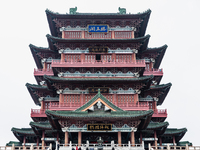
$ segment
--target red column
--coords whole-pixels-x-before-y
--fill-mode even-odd
[[[160,136],[159,141],[160,146],[162,146],[162,138]]]
[[[37,137],[37,146],[39,146],[39,137]]]
[[[57,130],[57,140],[59,143],[59,132]]]
[[[65,62],[65,54],[63,53],[61,53],[61,62]]]
[[[140,144],[142,144],[142,132],[140,132]]]
[[[134,38],[134,31],[132,31],[131,34],[132,34],[132,38]]]
[[[154,132],[154,144],[157,148],[157,134],[155,129]]]
[[[81,146],[82,140],[82,134],[80,130],[78,133],[78,146]]]
[[[118,146],[121,146],[121,133],[122,132],[118,131]]]
[[[173,143],[174,147],[176,144],[175,140],[175,136],[173,136]]]
[[[135,146],[135,140],[134,131],[131,131],[131,145],[134,146]]]
[[[65,146],[68,146],[68,142],[69,144],[68,140],[69,136],[68,138],[68,132],[66,130],[65,135]]]
[[[134,103],[135,105],[138,101],[138,94],[134,94]]]
[[[26,138],[25,134],[23,138],[23,142],[24,146],[23,144],[23,149],[26,149],[25,145],[26,143]]]
[[[44,149],[45,144],[44,140],[45,136],[45,130],[43,130],[42,133],[42,149]]]

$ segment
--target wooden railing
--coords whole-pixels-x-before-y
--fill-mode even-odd
[[[145,60],[140,60],[126,61],[122,61],[116,60],[118,61],[112,61],[90,60],[74,61],[67,62],[63,61],[63,62],[60,60],[55,59],[53,60],[52,61],[52,67],[81,67],[85,66],[83,67],[145,67]]]
[[[64,35],[63,38],[68,39],[83,39],[81,38],[88,39],[132,39],[134,36],[134,32],[132,31],[109,31],[111,32],[104,34],[106,33],[90,33],[89,35],[87,31],[64,31]]]
[[[51,69],[34,69],[34,75],[37,76],[41,76],[46,75],[53,76],[54,74],[53,75],[53,70]]]
[[[171,145],[168,144],[164,146],[151,146],[149,143],[149,150],[161,150],[165,149],[166,150],[200,150],[200,146],[188,146],[186,143],[186,146],[179,146],[173,145],[175,146]]]
[[[146,76],[148,75],[161,76],[163,75],[163,69],[156,69],[152,68],[154,69],[147,69],[145,70],[143,75]]]

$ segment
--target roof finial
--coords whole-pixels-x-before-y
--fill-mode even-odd
[[[70,8],[70,14],[76,14],[77,8],[77,7],[73,8]]]
[[[102,94],[100,92],[100,87],[98,90],[98,94]]]
[[[119,9],[119,14],[126,14],[126,9],[124,8],[120,8],[119,6],[118,11]]]

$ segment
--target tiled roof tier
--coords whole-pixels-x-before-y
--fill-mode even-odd
[[[12,146],[14,144],[16,146],[22,146],[22,142],[10,141],[8,141],[10,142],[5,145],[8,146]]]
[[[178,128],[167,128],[164,134],[165,135],[173,135],[184,134],[188,131],[187,130],[186,128],[176,129]]]
[[[46,95],[46,96],[52,93],[53,93],[53,91],[48,89],[47,86],[44,86],[32,84],[26,83],[26,86],[32,98],[36,105],[40,105],[40,103],[38,99],[39,99],[39,97],[35,92],[35,91],[39,91],[47,94]]]
[[[63,78],[59,77],[51,76],[44,75],[44,78],[47,84],[48,88],[52,89],[51,85],[54,83],[66,83],[64,84],[71,83],[87,83],[85,82],[92,83],[96,83],[101,82],[102,84],[105,83],[112,83],[113,81],[117,81],[118,83],[122,82],[121,83],[127,82],[131,83],[129,82],[141,82],[146,84],[146,88],[150,88],[149,87],[154,76],[153,75],[140,77],[136,78],[109,78],[111,77],[107,78]]]
[[[107,105],[111,107],[117,111],[123,111],[123,110],[115,105],[104,97],[100,92],[99,90],[98,93],[89,101],[85,104],[79,108],[74,111],[79,112],[85,109],[91,105],[93,103],[99,98],[103,100]]]
[[[148,48],[145,50],[140,52],[139,50],[139,53],[136,55],[140,58],[143,58],[149,54],[157,55],[157,57],[153,59],[155,59],[155,62],[153,68],[157,68],[158,69],[160,65],[164,55],[168,46],[167,45],[163,45],[163,46],[155,48]]]
[[[30,125],[32,127],[36,127],[37,128],[49,130],[53,128],[52,127],[49,122],[30,122],[29,126]]]
[[[150,122],[146,129],[147,130],[156,130],[157,132],[157,134],[162,135],[165,131],[169,124],[168,122]]]
[[[172,140],[172,136],[175,136],[175,142],[179,142],[185,134],[187,131],[187,129],[185,128],[178,129],[174,128],[167,128],[163,135],[162,136],[161,134],[163,143],[170,143]]]
[[[120,46],[121,44],[132,45],[134,43],[139,44],[139,49],[137,50],[143,50],[147,49],[148,42],[150,37],[150,35],[147,35],[142,37],[130,39],[66,39],[49,35],[48,33],[46,36],[48,40],[49,46],[51,50],[58,50],[60,49],[56,48],[55,43],[56,45],[59,44],[76,44],[80,45],[81,44],[85,44],[86,48],[87,47],[91,46],[91,43],[99,44],[103,44],[105,46],[111,47],[111,44],[115,43],[116,45]],[[77,45],[75,45],[75,48],[77,48]]]
[[[36,54],[39,53],[44,53],[46,56],[48,54],[53,58],[52,56],[55,55],[57,55],[56,59],[60,56],[57,51],[50,50],[49,48],[38,47],[34,45],[30,44],[29,46],[34,59],[38,69],[42,69],[43,67],[42,63],[41,62],[41,61],[42,58]]]
[[[30,137],[35,136],[35,134],[33,130],[31,129],[33,128],[24,128],[18,129],[20,128],[14,128],[14,126],[11,130],[17,139],[21,142],[23,142],[24,135],[27,135],[25,136]]]
[[[194,145],[190,142],[188,141],[181,141],[177,143],[177,146],[186,146],[186,143],[189,147],[190,146]]]
[[[167,122],[150,122],[149,125],[148,125],[146,130],[153,130],[165,127],[166,127],[170,124]]]
[[[148,95],[154,95],[152,94],[156,91],[160,91],[161,92],[158,97],[157,105],[162,105],[162,104],[170,89],[172,85],[171,83],[167,83],[167,84],[156,85],[150,86],[150,89],[145,91],[145,95],[147,96]]]
[[[138,22],[140,19],[141,21],[140,29],[136,27],[138,31],[138,35],[139,37],[144,36],[148,22],[151,12],[151,10],[148,10],[142,13],[132,14],[128,14],[110,13],[76,13],[76,15],[72,14],[63,14],[55,13],[47,9],[46,12],[47,17],[51,33],[54,36],[58,36],[59,34],[57,28],[61,28],[62,26],[57,27],[55,22],[58,20],[63,20],[63,19],[71,21],[90,21],[92,20],[97,21],[101,24],[109,24],[107,25],[112,26],[112,19],[113,21],[116,20],[118,21],[123,20],[136,20],[137,18]],[[127,26],[126,22],[123,23],[125,23],[124,26]],[[93,23],[88,23],[91,24]],[[68,26],[67,24],[66,26]],[[103,21],[105,22],[102,22]]]

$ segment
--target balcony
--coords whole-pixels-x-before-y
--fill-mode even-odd
[[[152,117],[167,117],[167,109],[156,109],[158,110],[154,110],[154,113]]]
[[[86,31],[64,31],[63,34],[63,38],[68,39],[130,39],[134,38],[134,32],[132,31],[109,31],[111,32],[104,34],[106,33],[90,33],[90,34]]]
[[[147,66],[145,64],[145,60],[141,60],[127,61],[108,61],[94,60],[86,61],[88,60],[82,61],[84,60],[80,61],[74,61],[62,62],[61,60],[57,60],[56,59],[52,60],[52,65],[50,66],[55,67],[143,67]]]
[[[45,75],[52,76],[54,75],[52,69],[45,69],[47,70],[41,69],[34,69],[34,76],[41,76]]]
[[[31,117],[47,117],[45,113],[45,110],[37,109],[31,109]]]
[[[145,70],[143,75],[146,76],[152,75],[157,76],[163,76],[163,69],[148,69],[150,70]]]

